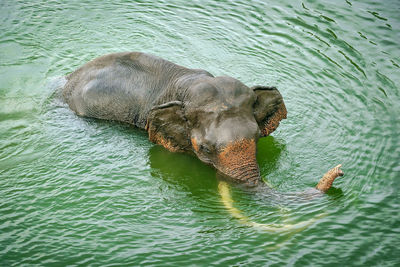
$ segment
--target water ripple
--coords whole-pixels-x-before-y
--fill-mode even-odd
[[[323,264],[398,265],[397,248],[399,232],[398,203],[399,143],[399,56],[398,11],[393,2],[328,2],[254,1],[159,1],[155,4],[147,1],[71,1],[62,4],[57,1],[19,2],[5,0],[2,4],[0,22],[0,191],[2,197],[0,207],[0,262],[6,266],[37,265],[202,265],[319,265]],[[85,62],[105,53],[133,50],[149,52],[185,66],[206,69],[215,75],[231,75],[250,85],[277,85],[283,96],[289,112],[288,117],[274,134],[258,143],[261,174],[281,194],[251,193],[232,186],[233,205],[254,222],[263,223],[301,222],[322,214],[327,214],[299,233],[270,233],[240,224],[224,207],[218,194],[215,171],[191,156],[171,153],[149,143],[145,132],[120,124],[76,117],[66,106],[58,101],[47,82],[72,71]],[[341,162],[346,176],[337,179],[332,190],[319,198],[305,199],[291,192],[307,192],[329,168]]]

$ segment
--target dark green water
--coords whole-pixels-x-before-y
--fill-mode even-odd
[[[79,265],[106,266],[142,265],[173,266],[243,265],[248,266],[395,266],[400,264],[400,148],[399,144],[400,124],[400,1],[351,1],[184,1],[138,2],[122,1],[22,1],[0,0],[0,266],[44,265],[49,266]],[[280,200],[231,188],[234,205],[253,221],[261,223],[301,222],[322,214],[328,214],[300,232],[268,232],[241,224],[223,207],[214,170],[189,155],[171,153],[149,142],[145,132],[122,124],[79,118],[52,95],[57,78],[72,71],[84,63],[100,55],[119,51],[141,51],[151,53],[188,67],[205,69],[216,75],[230,75],[250,86],[257,84],[278,86],[286,102],[288,117],[271,137],[260,140],[257,148],[262,177],[280,192],[302,191],[314,186],[325,171],[342,162],[345,177],[337,179],[332,190],[322,197],[307,201]]]

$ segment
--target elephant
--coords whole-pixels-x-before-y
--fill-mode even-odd
[[[140,52],[122,52],[101,56],[87,63],[67,76],[67,81],[62,90],[63,99],[77,115],[82,116],[128,123],[147,131],[150,141],[160,145],[173,152],[185,152],[197,156],[201,161],[214,167],[223,177],[250,187],[255,187],[262,184],[259,168],[256,158],[256,145],[259,138],[267,136],[276,130],[282,120],[287,118],[287,110],[282,96],[276,87],[256,85],[250,88],[238,80],[228,76],[214,76],[205,70],[186,68],[156,56]],[[328,178],[324,177],[316,188],[324,192],[330,188],[334,179],[343,174],[338,166]]]

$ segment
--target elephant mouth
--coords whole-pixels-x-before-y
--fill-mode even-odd
[[[280,121],[287,118],[287,112],[286,107],[283,101],[278,105],[278,106],[276,110],[272,115],[267,117],[262,123],[261,128],[261,135],[264,136],[268,136],[278,128]]]

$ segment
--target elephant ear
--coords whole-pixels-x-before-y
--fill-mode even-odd
[[[283,119],[287,119],[287,111],[282,97],[279,91],[275,87],[259,86],[251,87],[257,96],[257,99],[254,106],[254,115],[257,122],[261,131],[261,136],[267,136],[273,132],[279,126],[279,122]]]
[[[145,128],[148,133],[150,141],[163,146],[170,151],[175,152],[181,152],[189,149],[191,147],[188,132],[187,121],[184,115],[183,108],[183,103],[179,101],[173,101],[155,107],[150,110]]]

